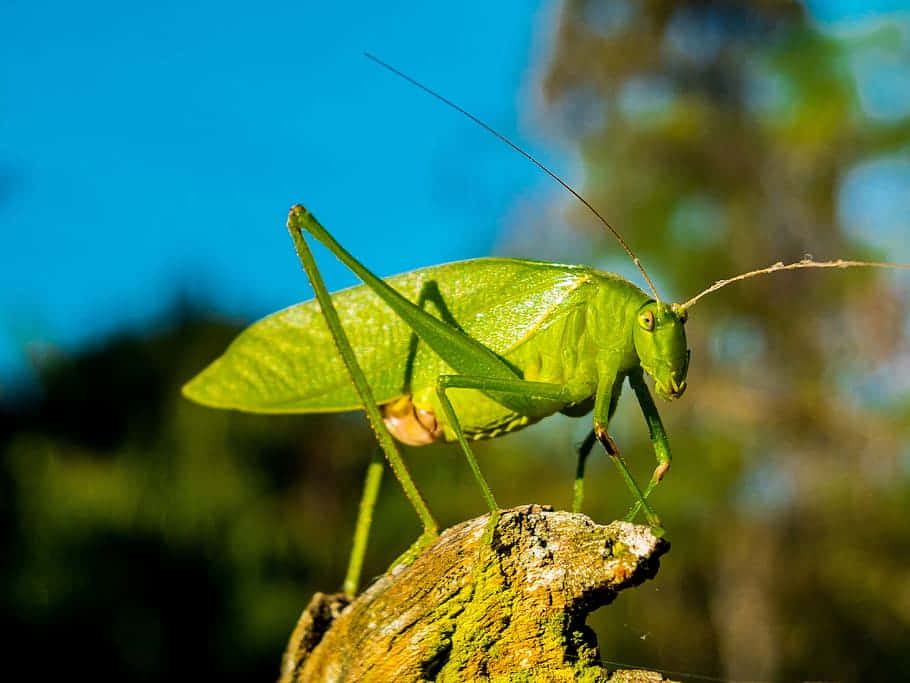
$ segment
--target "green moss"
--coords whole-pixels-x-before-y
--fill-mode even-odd
[[[535,670],[492,677],[490,681],[506,683],[535,683],[544,672],[548,680],[582,681],[592,683],[608,680],[607,672],[597,664],[596,651],[589,645],[582,632],[571,633],[572,644],[566,642],[567,619],[566,615],[554,615],[541,624],[536,614],[522,615],[522,611],[513,605],[520,597],[519,591],[507,587],[498,565],[492,558],[485,558],[475,569],[473,576],[473,588],[467,587],[441,607],[434,618],[440,622],[450,622],[432,648],[442,653],[448,648],[448,659],[437,672],[436,681],[464,681],[466,676],[485,676],[486,672],[472,670],[472,662],[510,656],[515,644],[509,640],[501,640],[496,636],[506,624],[491,624],[491,618],[514,619],[508,626],[513,633],[541,633],[540,650],[545,652],[574,651],[579,657],[570,665],[545,671]]]

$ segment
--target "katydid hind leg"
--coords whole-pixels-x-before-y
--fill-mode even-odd
[[[304,230],[321,242],[360,279],[448,365],[461,374],[515,379],[520,377],[519,371],[489,348],[456,327],[435,317],[408,299],[368,269],[339,244],[323,226],[302,205],[292,208],[288,221],[289,230],[302,234]]]
[[[433,303],[441,319],[454,328],[464,334],[464,330],[453,315],[441,292],[437,281],[431,280],[424,283],[421,287],[416,304],[420,308],[425,310],[428,303]],[[412,393],[412,382],[416,357],[420,338],[416,333],[412,332],[409,341],[402,391],[408,394]]]
[[[438,533],[437,525],[416,485],[407,470],[391,435],[385,425],[368,381],[360,367],[320,273],[299,224],[301,214],[308,215],[304,208],[297,206],[292,209],[287,223],[301,262],[314,290],[324,318],[334,340],[337,349],[345,364],[375,434],[384,453],[423,525],[424,530],[421,539],[434,538]]]
[[[472,376],[478,381],[470,387],[496,392],[501,403],[521,413],[533,403],[532,396],[565,401],[567,387],[544,383],[524,382],[515,368],[487,347],[464,333],[458,326],[437,318],[404,297],[370,271],[345,250],[317,220],[303,206],[294,206],[289,216],[288,226],[311,281],[318,280],[322,292],[314,285],[321,306],[373,426],[393,469],[401,482],[425,526],[425,535],[435,531],[435,525],[420,495],[403,466],[368,385],[341,328],[337,314],[317,270],[303,233],[308,232],[326,246],[390,307],[392,312],[404,320],[425,343],[450,366],[463,374],[456,377],[470,383]],[[496,521],[498,507],[468,445],[443,386],[438,386],[437,391],[448,420],[459,439],[462,449],[481,488],[491,513],[491,523]],[[520,383],[521,389],[515,390],[515,382]]]

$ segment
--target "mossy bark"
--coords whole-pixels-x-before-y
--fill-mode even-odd
[[[600,664],[596,636],[584,623],[589,612],[612,601],[618,592],[655,576],[659,558],[670,545],[652,534],[650,528],[617,521],[605,526],[597,525],[584,515],[560,512],[534,505],[503,511],[489,543],[487,531],[488,515],[449,528],[411,564],[395,566],[353,601],[346,596],[317,594],[301,617],[285,654],[280,683],[311,681],[445,681],[487,680],[498,681],[663,681],[661,675],[643,671],[610,672]]]

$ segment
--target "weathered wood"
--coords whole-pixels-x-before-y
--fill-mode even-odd
[[[309,681],[465,681],[469,680],[548,681],[663,681],[661,675],[643,671],[608,672],[600,663],[596,636],[584,623],[589,612],[614,600],[617,592],[655,576],[659,558],[670,545],[652,534],[650,528],[617,521],[605,526],[594,524],[588,517],[533,505],[503,511],[490,542],[484,538],[488,515],[449,528],[409,566],[395,566],[352,602],[346,596],[317,594],[302,616],[288,646],[282,669],[281,683]]]

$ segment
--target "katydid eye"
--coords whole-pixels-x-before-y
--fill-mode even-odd
[[[650,311],[646,311],[639,315],[639,320],[641,325],[644,329],[648,331],[652,331],[654,327],[654,314]]]

